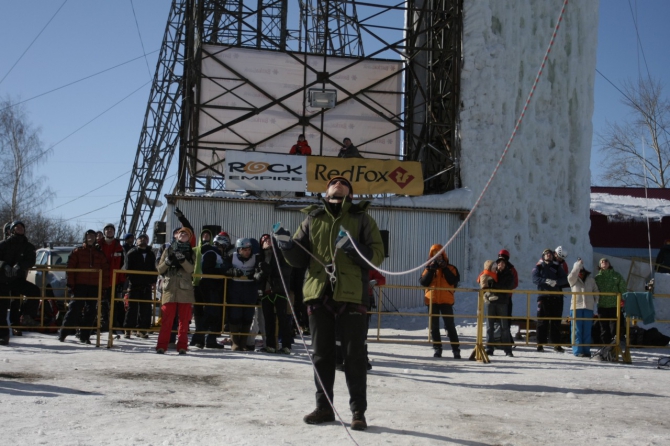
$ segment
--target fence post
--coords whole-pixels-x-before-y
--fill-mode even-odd
[[[484,311],[484,291],[479,289],[477,304],[477,326],[476,343],[469,359],[485,363],[490,363],[490,359],[486,353],[484,346],[483,335]]]

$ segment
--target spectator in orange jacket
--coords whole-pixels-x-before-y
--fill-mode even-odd
[[[457,287],[460,280],[460,276],[457,268],[450,264],[445,251],[441,255],[427,265],[420,279],[420,284],[425,287],[442,288],[451,288],[453,289],[425,290],[425,304],[430,306],[431,320],[431,335],[434,351],[434,357],[442,357],[442,349],[439,318],[441,313],[450,342],[453,354],[455,359],[461,359],[459,341],[453,317],[454,293],[453,288]],[[438,243],[430,247],[429,258],[433,257],[444,247]]]
[[[67,266],[68,270],[73,269],[97,269],[102,271],[102,284],[103,292],[109,288],[109,266],[105,255],[96,248],[95,244],[96,234],[94,230],[90,229],[85,232],[83,245],[75,249],[69,257]],[[68,334],[73,334],[75,330],[65,328],[79,326],[92,327],[98,310],[95,300],[72,300],[69,304],[68,311],[64,318],[59,335],[59,341],[63,342]],[[67,286],[72,292],[73,298],[98,297],[99,272],[85,272],[67,271]],[[80,329],[80,339],[82,343],[90,344],[90,329]]]
[[[312,154],[311,148],[306,140],[304,135],[300,133],[298,140],[296,144],[291,147],[289,154],[292,155],[303,155],[307,156]]]

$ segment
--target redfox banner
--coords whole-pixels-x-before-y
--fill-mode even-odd
[[[338,158],[314,156],[307,156],[307,191],[312,192],[324,192],[329,178],[336,176],[342,176],[349,179],[356,195],[365,194],[375,194],[390,193],[404,195],[418,196],[423,194],[423,180],[420,162],[358,158]]]

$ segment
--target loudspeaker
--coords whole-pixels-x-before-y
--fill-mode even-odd
[[[166,222],[160,221],[155,221],[153,229],[153,239],[152,244],[158,244],[163,245],[166,241]]]
[[[387,230],[380,230],[380,232],[382,239],[384,247],[384,257],[388,258],[389,256],[389,231]]]

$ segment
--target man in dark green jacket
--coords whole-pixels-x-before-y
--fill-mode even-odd
[[[369,282],[368,271],[370,267],[357,253],[354,244],[368,261],[377,266],[383,261],[384,253],[382,238],[376,223],[366,212],[370,202],[352,203],[353,188],[345,177],[334,177],[329,181],[323,206],[310,206],[302,210],[307,216],[291,239],[289,232],[282,228],[275,230],[275,236],[287,262],[295,268],[307,268],[303,289],[304,302],[308,309],[314,354],[315,374],[321,377],[322,388],[316,375],[316,409],[303,418],[307,424],[318,424],[334,420],[335,416],[329,401],[333,401],[333,388],[335,377],[335,364],[336,332],[339,333],[344,359],[345,374],[350,396],[350,408],[353,414],[351,429],[364,430],[367,426],[364,415],[367,407],[366,391],[367,367],[365,343],[367,327],[368,286]],[[341,228],[347,229],[351,239],[344,233]]]

